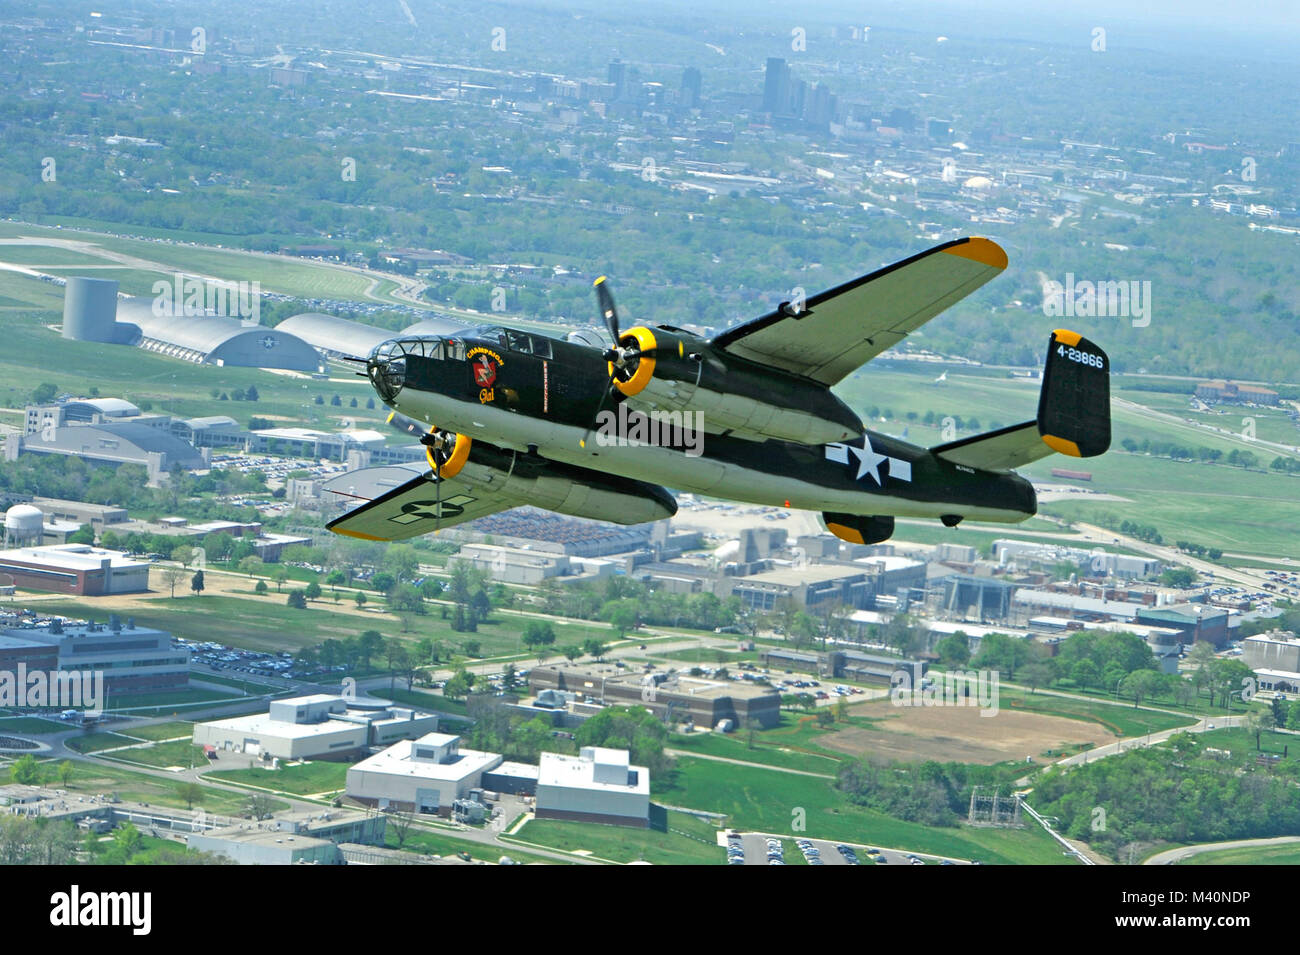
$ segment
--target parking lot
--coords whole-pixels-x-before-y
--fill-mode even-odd
[[[862,865],[879,864],[900,866],[934,864],[961,865],[970,863],[965,860],[954,860],[892,848],[882,848],[866,845],[851,845],[819,839],[808,839],[802,836],[776,836],[760,833],[739,833],[728,837],[727,844],[728,865],[782,865],[797,864],[822,865]]]

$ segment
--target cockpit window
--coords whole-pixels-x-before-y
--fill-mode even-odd
[[[506,331],[508,346],[511,350],[527,354],[531,354],[533,350],[531,337],[526,334],[514,331]]]
[[[445,339],[445,357],[449,360],[453,360],[464,361],[466,357],[466,346],[464,341],[459,339]]]

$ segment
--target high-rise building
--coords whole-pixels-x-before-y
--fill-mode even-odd
[[[614,99],[619,100],[624,98],[627,91],[627,65],[616,58],[609,64],[607,78],[608,82],[614,85]]]
[[[783,114],[789,112],[790,100],[790,73],[788,65],[783,58],[771,57],[767,61],[764,90],[763,107],[764,111],[776,114]]]
[[[683,71],[681,83],[681,104],[686,108],[699,107],[702,89],[702,75],[699,69],[692,67],[688,67]]]

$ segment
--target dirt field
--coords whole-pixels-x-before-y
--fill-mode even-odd
[[[1039,762],[1045,750],[1086,742],[1097,744],[1113,741],[1113,736],[1099,724],[1080,720],[1003,709],[990,717],[981,717],[977,707],[927,706],[898,707],[883,699],[852,708],[853,714],[882,720],[875,728],[848,727],[818,737],[818,745],[855,756],[909,762],[930,760],[990,764],[1032,756]]]

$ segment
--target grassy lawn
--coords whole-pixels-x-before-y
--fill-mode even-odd
[[[125,710],[195,704],[231,698],[232,693],[189,687],[181,690],[165,691],[110,696],[108,700],[109,707],[114,710]]]
[[[964,827],[940,828],[908,822],[853,805],[826,780],[679,756],[675,770],[655,780],[655,796],[667,803],[728,814],[727,826],[777,833],[789,832],[798,809],[806,815],[806,837],[892,847],[990,863],[1019,864],[1059,864],[1068,862],[1051,838],[1037,826],[1016,830],[979,829]]]
[[[394,689],[377,688],[370,691],[370,695],[409,706],[435,711],[459,715],[466,715],[466,703],[462,700],[454,700],[432,691],[406,690],[399,687]]]
[[[517,835],[521,840],[565,851],[586,850],[597,857],[617,862],[643,861],[663,865],[725,864],[725,853],[716,843],[715,828],[691,815],[652,807],[650,830],[546,819],[529,821]]]
[[[1117,736],[1130,737],[1193,724],[1196,720],[1174,714],[1134,708],[1131,704],[1087,701],[999,688],[1000,706],[1011,709],[1029,711],[1100,723]]]
[[[188,768],[205,765],[207,761],[202,748],[185,739],[135,748],[109,754],[114,759],[159,768],[181,767]]]
[[[1184,865],[1300,865],[1300,842],[1278,845],[1233,848],[1200,853],[1178,863]]]
[[[75,793],[88,795],[113,794],[126,801],[136,801],[185,809],[186,805],[177,792],[178,780],[163,778],[136,771],[122,764],[105,765],[76,759],[73,763],[73,774],[66,788]],[[208,811],[223,815],[240,815],[246,806],[248,796],[203,786],[204,798],[200,805]],[[288,808],[288,803],[273,799],[272,811]]]
[[[339,791],[345,788],[347,771],[350,764],[321,761],[284,765],[279,770],[273,770],[259,767],[239,770],[229,770],[205,774],[210,778],[219,780],[246,784],[295,795],[310,795],[319,793]]]
[[[746,732],[742,731],[733,734],[705,733],[672,736],[668,744],[671,748],[699,754],[829,775],[837,773],[842,760],[848,758],[845,754],[820,754],[791,748],[791,741],[779,735],[779,727],[756,734],[754,749],[749,747]]]
[[[60,732],[69,728],[67,724],[32,716],[0,717],[0,734],[7,733],[39,735]]]
[[[532,864],[558,865],[571,864],[560,860],[532,854],[509,845],[487,846],[480,842],[461,839],[426,829],[411,827],[400,847],[391,822],[386,832],[386,845],[391,848],[400,848],[405,851],[429,855],[450,856],[462,851],[467,852],[473,859],[497,862],[502,855],[507,855],[516,862]]]
[[[191,737],[194,723],[186,721],[174,721],[164,723],[122,727],[117,732],[144,740],[168,740],[180,737]]]
[[[66,742],[67,747],[81,753],[90,753],[115,747],[129,745],[139,741],[128,736],[112,732],[99,732],[69,738]]]

